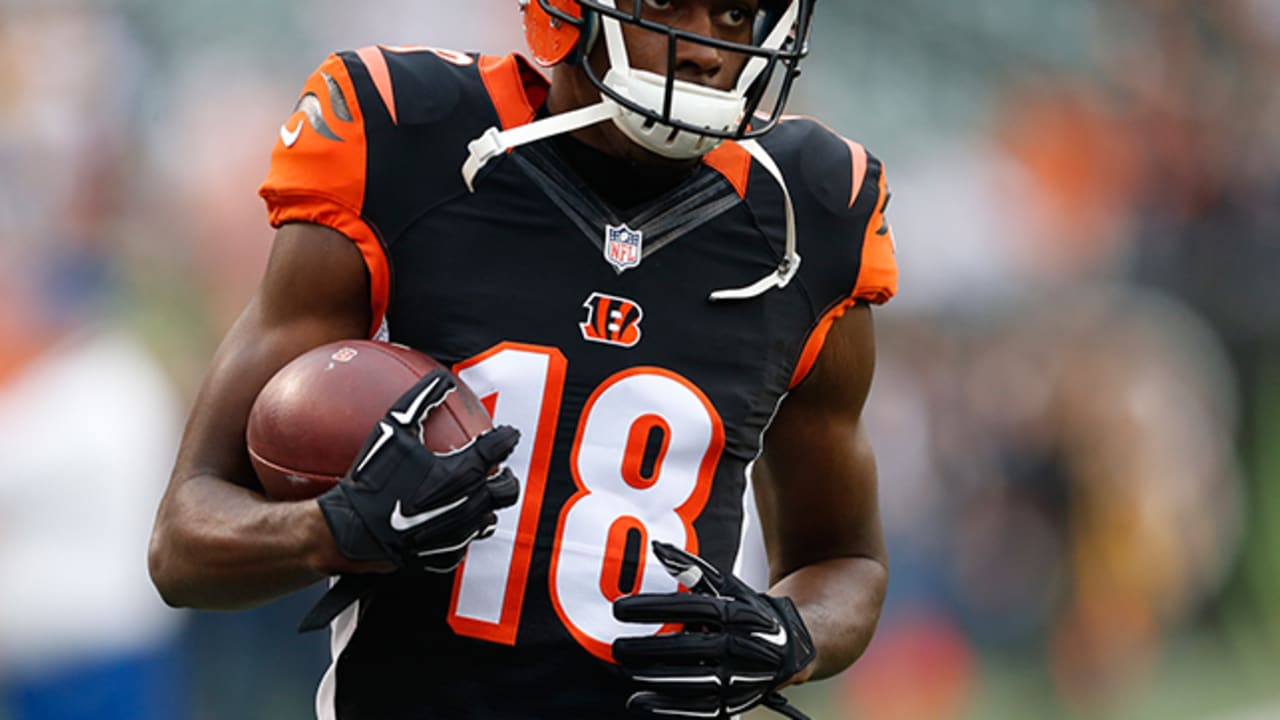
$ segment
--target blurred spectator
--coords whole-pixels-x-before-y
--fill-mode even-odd
[[[882,628],[867,657],[842,682],[797,689],[818,719],[922,720],[1155,716],[1181,718],[1273,717],[1280,629],[1280,303],[1272,298],[1280,260],[1280,4],[1272,0],[1032,0],[959,3],[901,0],[894,3],[824,3],[794,110],[819,114],[886,157],[894,184],[903,298],[878,316],[881,358],[867,416],[879,459],[893,578]],[[36,674],[61,679],[79,640],[140,658],[146,645],[171,642],[177,617],[156,607],[132,525],[145,527],[168,465],[173,422],[150,434],[121,412],[159,420],[173,401],[135,335],[84,311],[124,283],[132,293],[120,308],[188,394],[212,347],[261,274],[270,233],[256,195],[279,124],[296,98],[298,81],[330,51],[378,42],[420,43],[499,52],[522,44],[515,0],[478,0],[466,9],[412,0],[171,3],[158,0],[0,0],[0,260],[0,451],[54,465],[34,477],[14,463],[0,479],[0,678],[34,688]],[[182,637],[194,661],[189,714],[204,718],[306,718],[325,647],[281,632],[309,599],[299,596],[251,613],[200,615]],[[34,453],[35,443],[62,440],[64,423],[37,420],[59,392],[122,393],[131,376],[155,402],[150,412],[132,395],[110,401],[110,420],[92,420],[93,402],[76,404],[76,451]],[[46,524],[33,550],[24,539],[41,513],[78,513],[87,504],[122,508],[74,524],[88,542]],[[115,476],[130,448],[160,466]],[[1150,688],[1161,709],[1128,712]],[[1189,678],[1222,690],[1203,699]],[[1243,711],[1255,696],[1273,698],[1258,712]],[[116,379],[106,362],[134,368]]]
[[[0,321],[0,456],[6,459],[0,478],[0,577],[6,578],[0,597],[0,715],[10,720],[168,720],[186,717],[184,679],[178,643],[179,615],[164,607],[149,585],[145,561],[149,525],[175,448],[183,414],[166,377],[134,334],[84,317],[85,304],[104,300],[94,258],[58,258],[52,270],[31,257],[16,263],[10,254],[4,263]]]
[[[1221,588],[1242,535],[1242,491],[1233,445],[1236,410],[1234,380],[1219,343],[1198,318],[1164,297],[1092,286],[1085,292],[1052,295],[997,317],[948,323],[919,320],[884,327],[879,386],[869,405],[869,425],[881,455],[886,531],[895,552],[888,610],[868,656],[851,672],[852,703],[869,717],[925,720],[963,717],[982,680],[971,668],[975,651],[993,651],[1043,662],[1064,705],[1095,711],[1125,700],[1150,678],[1166,640],[1183,629]],[[924,684],[913,693],[887,691],[888,678],[906,676]]]
[[[130,82],[138,57],[127,27],[117,16],[72,4],[29,6],[0,23],[0,59],[9,70],[1,81],[7,102],[0,106],[0,335],[0,517],[0,577],[7,578],[0,596],[0,714],[11,720],[92,720],[185,718],[184,673],[180,662],[179,615],[165,608],[149,586],[145,562],[148,530],[180,432],[183,409],[166,376],[136,335],[109,318],[115,304],[111,231],[124,186],[120,180],[127,152]]]

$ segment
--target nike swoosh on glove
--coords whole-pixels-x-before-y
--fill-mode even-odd
[[[449,453],[435,453],[424,446],[421,435],[424,420],[456,387],[457,380],[448,372],[435,369],[399,398],[371,431],[349,472],[337,485],[320,496],[318,502],[341,554],[356,561],[389,560],[405,571],[448,573],[460,564],[471,541],[492,535],[498,521],[495,511],[515,504],[519,496],[519,484],[509,469],[494,470],[510,455],[520,438],[517,429],[503,425],[480,435],[462,449]],[[314,615],[322,607],[330,620],[372,584],[368,581],[339,582],[304,621],[303,630],[321,620]]]
[[[618,638],[612,645],[614,658],[638,688],[628,699],[627,708],[641,717],[727,718],[762,704],[788,717],[807,720],[805,715],[789,705],[776,689],[812,662],[817,654],[808,631],[791,600],[757,592],[732,574],[721,572],[705,560],[669,544],[655,541],[652,550],[664,567],[688,592],[634,595],[618,599],[613,606],[614,618],[627,622],[659,624],[678,623],[685,627],[682,632],[652,636]]]

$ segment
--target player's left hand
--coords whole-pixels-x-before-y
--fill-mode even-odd
[[[816,653],[809,633],[791,600],[757,592],[732,574],[721,572],[706,561],[672,545],[655,541],[652,549],[667,571],[689,591],[664,594],[639,594],[618,599],[613,606],[614,617],[623,622],[684,624],[680,633],[618,638],[612,645],[614,658],[638,688],[627,701],[628,709],[644,717],[726,718],[762,704],[790,717],[807,720],[806,716],[790,706],[777,690],[813,661]]]

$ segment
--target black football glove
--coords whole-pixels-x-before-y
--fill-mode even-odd
[[[812,640],[792,601],[759,593],[731,574],[721,572],[706,561],[672,545],[655,541],[652,549],[667,571],[691,592],[634,595],[618,599],[613,606],[614,617],[625,622],[684,625],[684,630],[675,634],[618,638],[612,645],[614,658],[639,689],[627,700],[628,710],[645,717],[727,718],[761,704],[794,719],[807,720],[807,716],[790,706],[776,689],[812,662],[816,654]]]
[[[429,373],[396,402],[372,431],[343,481],[319,497],[319,504],[342,555],[352,560],[392,560],[398,567],[444,573],[453,570],[464,558],[467,545],[476,538],[490,535],[497,524],[495,510],[513,505],[518,498],[518,484],[509,469],[490,474],[511,453],[520,438],[518,430],[504,426],[482,434],[466,447],[448,454],[436,454],[423,445],[423,425],[426,418],[456,387],[452,375],[439,370]]]
[[[506,425],[484,433],[460,450],[440,455],[423,446],[424,419],[457,387],[451,374],[437,369],[424,377],[395,402],[370,433],[346,477],[317,499],[340,552],[349,559],[359,561],[389,560],[402,570],[446,573],[459,566],[471,541],[492,535],[497,523],[495,511],[515,504],[519,495],[518,483],[510,470],[492,471],[513,452],[520,432]],[[323,626],[372,585],[365,576],[345,576],[304,620],[302,630]]]

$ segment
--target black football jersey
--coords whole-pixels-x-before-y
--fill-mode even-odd
[[[712,302],[715,290],[743,287],[776,271],[784,255],[785,209],[779,184],[736,143],[723,143],[677,187],[625,211],[606,203],[575,174],[550,140],[522,147],[486,164],[469,192],[461,173],[469,142],[490,127],[509,128],[534,120],[548,83],[520,56],[496,58],[428,48],[378,47],[332,55],[311,76],[275,147],[270,174],[261,189],[273,223],[310,222],[332,227],[358,244],[369,270],[375,336],[416,348],[449,365],[483,400],[497,423],[517,426],[523,438],[507,464],[523,482],[519,504],[502,512],[495,536],[472,544],[464,564],[450,575],[386,578],[375,593],[339,618],[333,628],[334,661],[317,694],[318,715],[342,720],[622,718],[629,689],[611,659],[610,644],[616,637],[658,633],[662,627],[619,624],[610,603],[626,593],[675,591],[677,586],[648,551],[651,540],[669,541],[730,569],[740,542],[746,469],[778,404],[810,371],[832,322],[858,300],[881,304],[897,290],[892,232],[883,216],[888,196],[881,164],[864,150],[809,119],[790,118],[760,141],[781,168],[794,201],[801,266],[789,285],[746,300]]]

